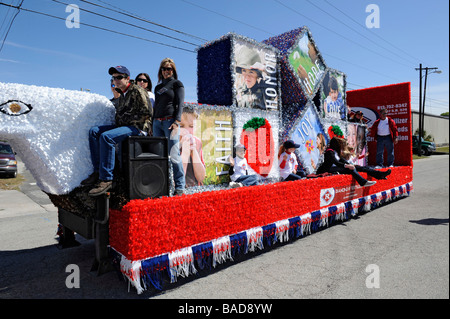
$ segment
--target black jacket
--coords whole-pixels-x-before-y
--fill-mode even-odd
[[[333,164],[339,167],[344,168],[345,164],[348,164],[343,159],[339,158],[339,160],[337,159],[335,155],[336,153],[333,149],[329,148],[325,151],[324,156],[324,160],[318,169],[316,173],[316,174],[320,174],[328,172],[333,165]]]
[[[181,120],[181,116],[184,103],[184,87],[182,82],[171,77],[172,78],[165,79],[159,84],[155,88],[155,95],[154,112],[153,117],[154,119],[161,118],[172,117],[179,121]]]

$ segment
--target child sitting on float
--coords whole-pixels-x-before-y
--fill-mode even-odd
[[[229,184],[230,187],[233,188],[244,186],[252,186],[260,184],[260,178],[258,175],[254,174],[249,175],[249,166],[245,157],[246,149],[244,145],[238,144],[235,148],[236,156],[235,158],[229,157],[230,167],[230,175],[231,181]]]
[[[379,171],[366,167],[350,164],[343,158],[340,156],[348,156],[348,152],[347,147],[347,142],[344,138],[334,137],[330,140],[329,146],[325,152],[324,161],[317,171],[317,174],[321,174],[327,172],[331,173],[348,174],[353,176],[360,186],[367,187],[373,186],[377,181],[369,181],[360,175],[359,172],[364,172],[378,180],[385,179],[391,173],[390,169],[386,171]]]
[[[301,146],[295,143],[291,140],[286,140],[280,147],[278,155],[279,157],[279,161],[280,175],[283,181],[292,181],[301,179],[306,177],[306,174],[302,170],[298,169],[299,165],[298,164],[297,158],[295,154],[295,150]]]

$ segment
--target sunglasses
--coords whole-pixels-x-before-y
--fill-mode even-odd
[[[112,80],[122,80],[122,79],[126,78],[126,76],[120,75],[116,76],[112,76]]]
[[[162,67],[162,69],[161,67],[162,71],[173,71],[173,68],[169,67],[170,68],[166,67]]]
[[[139,78],[138,77],[137,82],[141,82],[148,83],[148,80],[146,79]]]

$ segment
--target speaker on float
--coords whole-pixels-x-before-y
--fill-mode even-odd
[[[129,200],[134,199],[155,198],[163,196],[169,196],[169,175],[168,142],[167,138],[163,137],[154,137],[132,136],[125,141],[123,147],[123,159],[127,181],[127,185]]]

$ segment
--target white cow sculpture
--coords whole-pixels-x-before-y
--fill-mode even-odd
[[[67,194],[80,185],[80,182],[92,173],[93,169],[91,161],[88,137],[89,129],[93,126],[110,124],[114,123],[115,108],[108,98],[92,93],[55,88],[32,86],[0,82],[0,140],[8,141],[36,180],[38,186],[46,193],[56,195]]]

